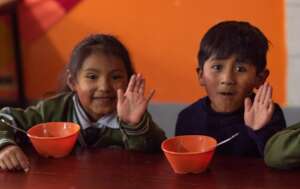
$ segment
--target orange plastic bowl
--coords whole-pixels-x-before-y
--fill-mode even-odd
[[[70,122],[50,122],[38,124],[34,126],[27,131],[27,134],[36,150],[41,156],[58,158],[63,157],[69,154],[73,147],[77,139],[80,128],[78,124]]]
[[[213,156],[216,147],[217,141],[213,138],[208,136],[200,135],[187,135],[183,136],[177,136],[166,140],[160,145],[167,159],[175,173],[181,174],[192,173],[200,173],[206,170]]]

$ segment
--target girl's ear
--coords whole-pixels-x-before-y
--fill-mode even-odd
[[[201,86],[204,86],[205,84],[203,77],[203,69],[199,68],[196,69],[199,82]]]
[[[75,91],[75,87],[74,80],[69,70],[67,70],[66,79],[67,86],[72,90],[70,91]]]
[[[258,87],[260,86],[265,83],[265,82],[269,75],[269,70],[267,69],[265,69],[256,76],[255,85],[256,88],[260,88]]]

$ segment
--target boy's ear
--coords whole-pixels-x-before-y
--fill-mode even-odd
[[[268,77],[270,72],[268,71],[270,70],[266,69],[265,70],[261,72],[256,76],[255,87],[258,88],[263,84],[264,84],[264,83]]]
[[[196,69],[199,82],[202,87],[203,85],[204,87],[205,83],[203,79],[203,69],[199,68]]]
[[[73,91],[75,90],[75,87],[74,80],[69,70],[67,70],[66,82],[68,87]]]

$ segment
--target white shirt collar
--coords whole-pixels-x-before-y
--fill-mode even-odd
[[[100,128],[105,127],[116,129],[120,128],[117,118],[117,117],[116,113],[112,113],[108,115],[106,115],[102,117],[95,122],[92,122],[88,117],[86,113],[82,107],[76,95],[74,95],[72,99],[74,104],[76,117],[78,122],[79,122],[82,127],[82,129],[85,129],[91,127],[91,126]]]

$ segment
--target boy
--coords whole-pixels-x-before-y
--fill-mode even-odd
[[[265,152],[265,161],[268,166],[281,169],[288,169],[298,167],[300,167],[300,123],[298,123],[280,132],[279,132],[270,138],[266,145]]]
[[[270,85],[265,82],[270,72],[266,69],[266,56],[268,48],[268,40],[259,29],[246,22],[230,21],[226,21],[213,26],[204,36],[201,42],[198,54],[198,66],[197,70],[199,82],[205,89],[208,96],[200,99],[182,111],[178,117],[176,127],[176,135],[191,135],[196,134],[212,136],[219,142],[231,136],[236,133],[240,134],[230,142],[218,147],[217,153],[234,155],[249,156],[263,156],[264,147],[267,140],[276,132],[285,128],[285,120],[281,108],[272,102],[272,89]],[[256,95],[252,92],[254,88],[259,88]]]

